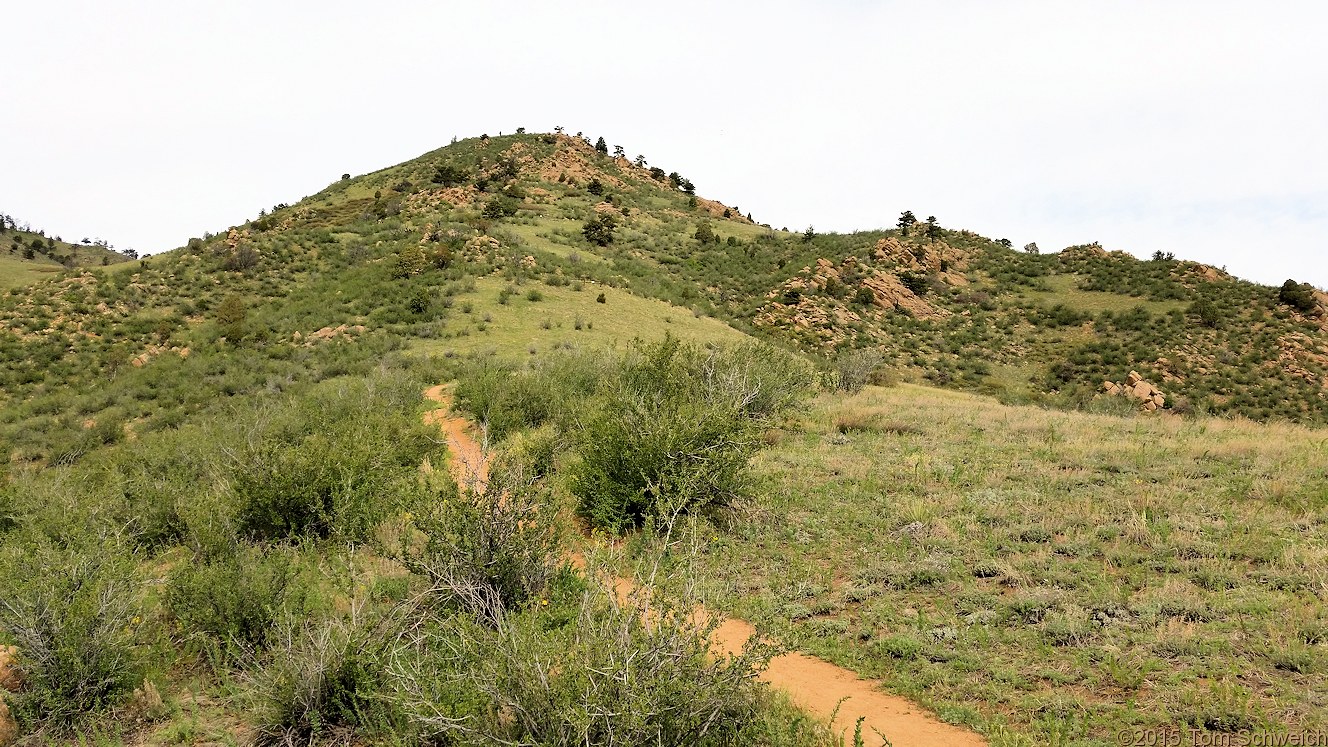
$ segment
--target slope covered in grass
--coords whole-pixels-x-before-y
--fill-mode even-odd
[[[952,720],[1010,733],[992,744],[1109,744],[1121,727],[1182,727],[1218,732],[1309,729],[1328,720],[1328,603],[1324,593],[1328,523],[1328,442],[1321,431],[1237,420],[1122,417],[1005,406],[986,398],[909,385],[825,397],[757,462],[767,482],[769,501],[743,529],[709,541],[697,572],[712,603],[770,627],[788,640],[919,699]]]
[[[418,341],[412,346],[427,353],[454,354],[489,352],[505,355],[533,354],[559,347],[612,347],[635,339],[652,340],[667,334],[704,343],[738,342],[746,336],[721,322],[656,299],[639,297],[608,286],[579,283],[567,287],[535,285],[517,286],[493,277],[476,280],[474,293],[453,304],[455,322],[442,327],[438,338]]]
[[[388,169],[338,181],[295,204],[281,204],[219,235],[205,235],[170,255],[152,258],[152,269],[130,285],[155,289],[134,300],[139,319],[156,311],[169,320],[159,332],[184,338],[188,326],[208,320],[208,300],[233,291],[268,323],[266,334],[306,334],[332,322],[438,341],[469,328],[447,301],[473,278],[604,285],[653,298],[822,357],[869,347],[906,379],[999,395],[1006,400],[1083,407],[1107,380],[1120,381],[1135,370],[1163,390],[1167,409],[1328,424],[1328,297],[1306,287],[1295,302],[1276,289],[1237,280],[1215,268],[1162,256],[1146,262],[1090,244],[1054,254],[1027,254],[968,230],[954,230],[932,221],[849,234],[788,233],[754,223],[738,207],[698,197],[685,176],[599,151],[586,139],[556,133],[468,138]],[[58,314],[25,315],[21,298],[2,327],[42,336]],[[86,346],[75,337],[64,356],[81,356]],[[274,321],[296,306],[303,318]],[[96,303],[76,309],[86,316]]]
[[[46,236],[44,232],[37,232],[9,226],[8,216],[3,216],[4,227],[0,232],[0,290],[26,286],[66,270],[83,267],[97,267],[130,261],[129,257],[97,244],[72,244],[56,238]]]

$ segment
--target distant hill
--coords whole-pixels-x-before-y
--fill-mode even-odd
[[[99,244],[73,244],[46,235],[44,231],[21,228],[8,216],[0,216],[0,289],[20,287],[68,269],[105,266],[130,261],[130,257]]]

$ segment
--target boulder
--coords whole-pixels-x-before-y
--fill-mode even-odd
[[[0,698],[0,747],[4,747],[15,744],[18,738],[18,728],[3,698]]]
[[[1166,400],[1162,392],[1145,380],[1136,371],[1131,371],[1123,383],[1104,381],[1101,387],[1103,393],[1110,396],[1127,396],[1136,400],[1140,403],[1140,410],[1152,412],[1163,408]]]
[[[17,649],[11,645],[6,647],[0,647],[0,687],[11,692],[15,692],[21,687],[23,679],[22,672],[17,665]]]
[[[1138,399],[1151,401],[1155,392],[1154,388],[1147,381],[1139,381],[1131,387],[1131,394]]]

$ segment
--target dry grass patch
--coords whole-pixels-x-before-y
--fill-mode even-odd
[[[1308,428],[1222,420],[1115,416],[1005,406],[977,396],[904,385],[848,397],[825,395],[806,412],[804,432],[790,434],[758,457],[758,471],[768,482],[771,523],[737,528],[703,557],[710,603],[766,625],[794,644],[887,683],[951,720],[988,730],[994,744],[1100,744],[1122,726],[1178,726],[1217,731],[1243,725],[1294,729],[1328,720],[1328,550],[1328,435]]]

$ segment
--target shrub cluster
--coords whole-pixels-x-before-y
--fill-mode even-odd
[[[666,520],[688,512],[724,505],[745,490],[748,461],[758,447],[761,429],[808,390],[810,367],[770,347],[757,345],[709,350],[668,338],[658,344],[634,346],[621,359],[618,370],[596,401],[587,403],[576,440],[580,459],[571,466],[569,486],[579,502],[579,512],[594,526],[616,530],[641,524],[645,519]]]
[[[62,546],[47,539],[9,537],[0,561],[0,629],[18,648],[26,685],[11,701],[15,715],[23,727],[32,728],[48,723],[62,723],[107,710],[140,681],[147,662],[141,635],[144,616],[136,559],[124,550],[117,537],[109,535]]]

